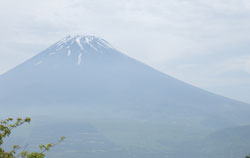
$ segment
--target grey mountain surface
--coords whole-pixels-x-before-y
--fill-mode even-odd
[[[109,106],[120,109],[137,111],[140,113],[147,112],[154,117],[154,112],[159,116],[172,115],[195,115],[207,116],[211,118],[217,117],[234,122],[247,120],[250,110],[249,105],[220,96],[211,93],[195,87],[178,80],[160,72],[144,64],[121,53],[112,47],[109,43],[102,39],[94,36],[84,36],[79,35],[75,36],[69,36],[58,42],[36,56],[11,70],[0,77],[0,105],[21,106],[43,106],[58,105],[62,106],[73,105],[83,107],[90,106],[98,106],[102,108]]]
[[[91,126],[80,124],[80,130],[78,124],[63,124],[59,121],[49,122],[43,126],[43,129],[52,129],[53,122],[55,131],[52,136],[65,133],[74,136],[69,141],[78,145],[64,144],[59,150],[66,146],[72,153],[72,158],[85,153],[86,158],[96,158],[103,154],[103,148],[106,152],[104,157],[114,158],[118,156],[123,157],[152,157],[156,158],[171,157],[175,158],[184,157],[198,157],[206,152],[201,153],[195,149],[212,133],[225,128],[249,124],[250,105],[208,92],[160,72],[151,67],[120,52],[103,39],[94,36],[84,35],[66,37],[42,52],[0,76],[0,108],[9,112],[16,110],[22,114],[28,111],[34,115],[33,111],[40,115],[41,114],[60,117],[64,119],[74,117],[83,122],[88,122]],[[86,144],[87,137],[78,134],[81,130],[85,130],[89,133],[102,135],[93,138],[105,144]],[[201,144],[207,146],[212,150],[212,145]],[[225,152],[224,147],[219,152]],[[91,132],[92,127],[97,130]],[[36,130],[37,134],[43,130]]]

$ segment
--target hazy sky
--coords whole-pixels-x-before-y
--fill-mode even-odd
[[[20,0],[0,0],[0,74],[6,71],[14,66],[35,55],[55,42],[69,34],[90,34],[102,37],[108,41],[115,47],[128,55],[152,66],[159,70],[192,84],[219,94],[244,101],[250,103],[250,9],[250,0]]]

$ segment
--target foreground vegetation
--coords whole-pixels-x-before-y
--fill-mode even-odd
[[[7,151],[3,148],[4,142],[5,144],[4,139],[10,136],[12,132],[12,130],[26,123],[30,123],[32,119],[28,118],[23,118],[25,119],[19,118],[16,119],[10,118],[3,120],[0,121],[0,158],[45,158],[47,152],[53,147],[65,139],[65,137],[61,137],[58,142],[54,143],[44,144],[39,145],[39,152],[35,152],[26,150],[24,147],[17,145],[13,145],[10,151]]]

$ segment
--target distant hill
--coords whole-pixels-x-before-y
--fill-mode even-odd
[[[226,158],[224,157],[230,158],[241,157],[243,158],[250,153],[249,149],[250,147],[250,125],[246,126],[241,126],[230,128],[223,129],[213,133],[201,142],[200,148],[200,152],[203,157],[206,158],[212,157],[215,158]]]

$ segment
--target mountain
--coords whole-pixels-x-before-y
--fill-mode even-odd
[[[123,153],[124,156],[130,158],[151,157],[158,158],[171,157],[175,158],[184,157],[191,158],[195,155],[203,155],[198,151],[194,152],[192,147],[196,147],[200,145],[200,140],[205,140],[211,133],[225,128],[249,124],[250,120],[250,105],[218,95],[214,94],[191,85],[160,72],[120,52],[103,39],[93,36],[75,35],[77,36],[68,36],[61,40],[42,52],[0,76],[0,116],[11,114],[16,110],[18,114],[24,115],[28,114],[37,115],[49,116],[53,118],[56,117],[60,120],[66,119],[76,119],[80,122],[86,122],[98,131],[103,136],[100,140],[105,142],[102,148],[110,147],[115,148],[122,148],[121,151],[113,155],[111,151],[106,156],[111,158]],[[65,126],[60,126],[58,131],[66,132],[65,135],[78,135],[78,123],[73,127],[66,123]],[[100,147],[101,146],[97,145],[90,149],[100,152],[92,154],[85,153],[87,158],[94,158],[101,154]],[[43,127],[48,130],[53,129],[50,121]],[[79,151],[87,145],[81,141]],[[71,158],[79,156],[77,150]],[[61,130],[71,128],[73,130],[69,132]],[[68,146],[69,150],[74,150],[74,147]],[[38,129],[42,136],[43,131]],[[53,123],[58,125],[58,120]],[[184,148],[189,150],[184,152]]]
[[[207,116],[207,118],[221,118],[235,122],[246,120],[250,111],[250,106],[243,103],[219,96],[187,84],[172,77],[162,73],[142,63],[123,54],[114,48],[107,42],[99,37],[89,36],[75,35],[77,36],[68,36],[34,57],[4,74],[0,78],[0,105],[17,106],[64,106],[71,105],[85,107],[98,106],[102,108],[106,106],[130,112],[132,110],[136,116],[138,111],[142,116],[145,112],[155,118],[154,112],[159,116],[171,115],[188,115]]]

